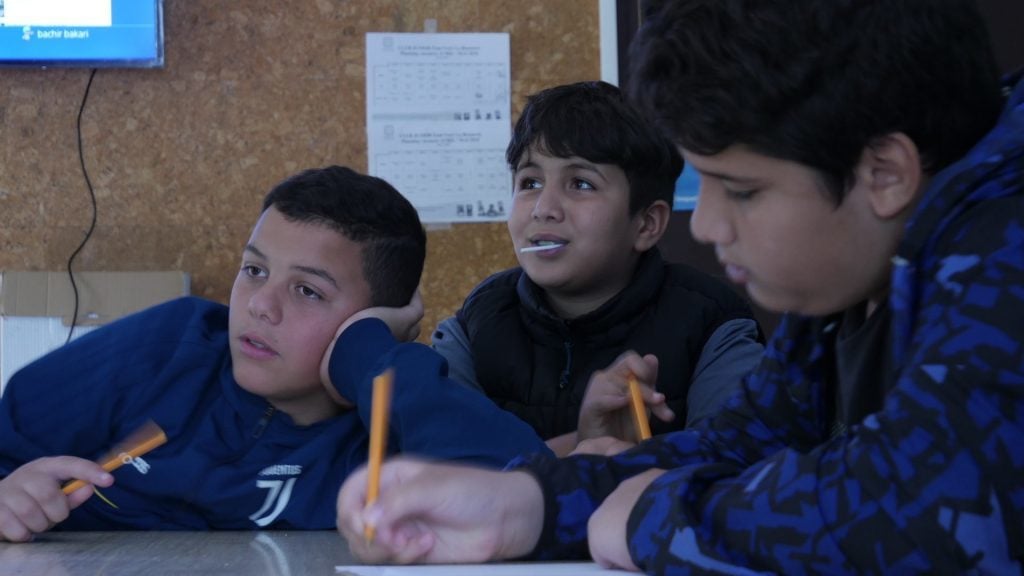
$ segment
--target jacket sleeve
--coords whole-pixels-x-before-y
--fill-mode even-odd
[[[69,455],[93,459],[114,441],[118,410],[124,404],[116,390],[122,361],[132,356],[119,346],[121,341],[114,329],[103,327],[85,335],[40,357],[15,373],[10,380],[0,401],[0,477],[5,477],[22,465],[45,456]]]
[[[208,326],[226,324],[226,308],[195,298],[181,298],[136,313],[91,331],[31,362],[13,375],[0,399],[0,476],[5,476],[21,465],[44,456],[69,455],[90,459],[99,457],[150,418],[165,426],[165,413],[149,411],[154,399],[161,396],[166,386],[178,383],[182,374],[192,371],[216,371],[222,357],[217,347],[210,345]],[[170,422],[176,406],[166,402]],[[205,380],[197,378],[194,386],[202,386]]]
[[[517,455],[537,452],[551,454],[545,444],[529,426],[512,414],[502,410],[481,393],[448,380],[445,360],[428,346],[416,343],[398,343],[384,323],[376,318],[356,322],[342,334],[332,354],[329,369],[332,381],[341,395],[353,401],[363,422],[369,428],[373,377],[391,366],[395,372],[388,445],[402,452],[446,460],[458,460],[496,467],[503,466]]]
[[[1014,287],[1024,286],[1024,216],[1019,198],[1001,208],[1003,217],[986,219],[986,231],[957,238],[956,254],[940,259],[926,275],[932,282],[923,292],[905,363],[881,410],[867,418],[849,433],[808,450],[795,447],[779,451],[752,466],[716,466],[702,463],[679,466],[655,480],[638,501],[628,520],[628,541],[633,560],[649,574],[670,574],[712,570],[740,573],[739,566],[783,573],[1020,573],[1021,507],[1024,500],[1024,423],[1024,365],[1021,361],[1024,338],[1024,291]]]
[[[739,388],[744,377],[756,367],[764,351],[764,347],[760,340],[760,331],[755,320],[747,318],[737,318],[724,323],[713,332],[706,342],[696,365],[687,395],[686,427],[692,427],[717,412],[729,397]]]
[[[457,317],[451,316],[440,322],[432,335],[432,347],[447,361],[449,378],[472,389],[484,391],[477,379],[469,338]]]
[[[43,456],[71,455],[89,458],[103,443],[104,413],[109,413],[109,407],[103,403],[100,389],[109,389],[100,378],[91,378],[89,368],[94,353],[102,354],[101,349],[94,349],[85,342],[77,341],[59,348],[14,373],[7,385],[0,403],[0,478],[8,476],[18,467]],[[94,434],[82,434],[82,430],[94,430]]]

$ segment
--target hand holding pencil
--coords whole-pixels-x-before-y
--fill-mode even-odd
[[[597,371],[591,377],[582,403],[577,430],[577,442],[605,437],[610,437],[632,442],[640,441],[650,436],[649,413],[661,421],[670,421],[676,416],[665,402],[665,396],[654,389],[658,372],[658,361],[654,355],[641,356],[634,352],[626,352],[606,369]]]
[[[105,471],[110,472],[129,462],[134,458],[138,457],[165,443],[167,438],[163,430],[151,420],[149,420],[110,450],[107,454],[97,461]],[[86,482],[79,480],[75,480],[65,485],[62,490],[65,494],[69,494],[78,489],[85,486]]]
[[[345,479],[337,500],[337,527],[355,558],[368,563],[409,564],[442,564],[483,562],[521,557],[534,548],[542,526],[544,505],[540,485],[533,476],[525,472],[507,472],[466,464],[432,461],[417,457],[398,455],[387,459],[381,468],[379,501],[372,508],[365,509],[368,469],[361,468]],[[365,538],[367,523],[376,526],[372,543]],[[523,565],[521,573],[530,574],[529,565]],[[436,574],[446,573],[441,569]]]
[[[140,455],[154,446],[150,426],[145,426],[137,433],[129,436],[126,443],[119,443],[111,452],[111,457],[95,462],[82,458],[66,455],[40,458],[21,465],[0,482],[0,541],[20,542],[29,540],[36,534],[46,531],[67,518],[71,511],[93,496],[95,490],[81,490],[88,485],[103,488],[113,485],[114,479],[109,471],[124,463],[123,454]],[[77,479],[61,487],[62,483],[68,479]]]

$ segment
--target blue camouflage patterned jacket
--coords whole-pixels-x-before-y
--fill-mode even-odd
[[[658,437],[615,457],[580,456],[561,460],[537,456],[514,462],[537,476],[545,495],[545,523],[535,558],[586,557],[586,520],[620,481],[650,468],[668,469],[643,492],[627,522],[627,541],[633,561],[648,574],[777,572],[787,574],[1020,573],[1024,547],[1024,81],[1014,88],[999,124],[962,159],[935,176],[910,222],[894,263],[891,295],[893,356],[898,375],[881,408],[843,435],[831,438],[824,380],[833,351],[832,336],[821,319],[785,316],[759,367],[719,414],[700,428]]]

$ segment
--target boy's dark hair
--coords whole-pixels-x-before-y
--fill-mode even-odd
[[[853,182],[853,171],[864,149],[879,137],[896,132],[905,133],[919,149],[925,171],[933,174],[958,159],[996,123],[1001,106],[998,69],[975,0],[665,0],[652,7],[630,49],[631,73],[628,92],[632,100],[685,149],[700,154],[715,154],[734,144],[744,144],[759,153],[796,162],[818,170],[838,205]]]
[[[274,187],[264,198],[263,211],[273,206],[290,221],[324,225],[341,233],[350,240],[361,245],[363,274],[371,290],[372,306],[402,306],[409,302],[419,283],[425,259],[426,237],[416,210],[408,200],[386,181],[339,166],[330,167],[306,170],[288,178]]]
[[[530,96],[515,126],[506,154],[507,163],[514,171],[531,146],[537,146],[546,153],[561,158],[577,156],[595,163],[616,165],[624,171],[630,187],[629,211],[631,216],[659,199],[672,205],[675,183],[683,167],[683,162],[673,144],[651,125],[639,112],[626,102],[619,88],[604,82],[582,82],[545,89]]]

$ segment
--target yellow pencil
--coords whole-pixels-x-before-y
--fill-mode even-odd
[[[638,382],[635,376],[630,375],[628,379],[628,385],[630,390],[632,411],[637,432],[638,437],[641,441],[651,438],[651,433],[646,411],[646,407],[642,397]]]
[[[393,369],[389,369],[374,378],[373,387],[368,464],[368,478],[366,506],[370,506],[377,500],[379,493],[380,471],[387,443],[388,422],[393,380]],[[368,543],[373,541],[375,533],[375,526],[369,523],[364,526],[364,535]]]
[[[138,429],[133,432],[113,449],[103,458],[97,461],[103,469],[109,472],[165,443],[167,438],[163,430],[153,421],[149,420]],[[69,494],[87,484],[81,480],[74,480],[63,486],[62,490],[65,494]]]

